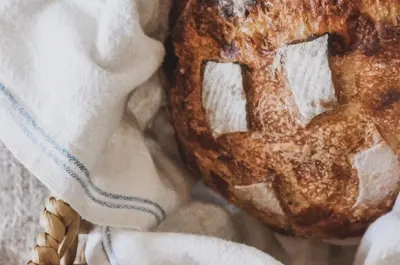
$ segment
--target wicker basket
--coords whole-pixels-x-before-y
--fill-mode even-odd
[[[78,243],[78,233],[86,233],[90,230],[91,224],[83,220],[75,210],[74,210],[66,203],[53,197],[50,197],[47,202],[45,208],[40,217],[40,222],[44,229],[44,233],[39,234],[36,241],[36,245],[33,250],[31,259],[28,263],[28,265],[60,265],[73,265],[77,255]],[[84,257],[80,257],[78,265],[82,265],[86,264]]]

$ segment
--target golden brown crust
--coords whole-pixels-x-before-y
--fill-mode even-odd
[[[358,152],[373,145],[375,134],[380,134],[400,160],[400,0],[324,0],[246,1],[245,10],[233,10],[231,0],[188,0],[175,30],[174,41],[175,54],[178,58],[175,88],[168,90],[169,107],[183,157],[190,168],[203,177],[206,183],[224,196],[277,230],[284,233],[323,238],[359,236],[371,222],[391,208],[400,188],[400,182],[383,200],[370,202],[362,207],[354,207],[359,193],[359,176],[348,159]],[[317,116],[306,126],[300,122],[298,110],[288,103],[278,109],[273,106],[293,101],[293,96],[286,83],[285,76],[280,73],[273,79],[266,68],[273,63],[277,49],[283,45],[309,40],[329,33],[329,61],[338,102],[334,110]],[[242,65],[247,104],[249,132],[223,134],[216,139],[212,136],[201,102],[201,89],[204,67],[207,61],[234,62]],[[273,189],[285,215],[279,215],[265,208],[257,208],[252,201],[244,201],[234,187],[250,185],[258,183],[268,183]]]

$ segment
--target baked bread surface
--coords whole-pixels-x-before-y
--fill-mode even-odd
[[[174,52],[177,58],[174,86],[168,90],[168,103],[172,121],[185,163],[213,189],[278,232],[285,234],[317,238],[344,238],[360,236],[371,222],[391,209],[398,194],[400,183],[400,0],[285,0],[279,1],[235,0],[189,0],[181,2],[179,19],[174,30]],[[247,130],[231,131],[213,131],[212,118],[217,110],[204,103],[205,73],[210,62],[215,64],[240,66],[242,80]],[[328,76],[332,83],[330,89],[324,81],[317,93],[301,94],[309,84],[294,90],[298,83],[290,83],[290,68],[281,66],[285,56],[289,56],[287,50],[306,49],[300,45],[326,40]],[[317,66],[310,75],[310,80],[314,80],[319,71]],[[304,62],[300,61],[300,70],[309,71]],[[315,97],[316,101],[309,101],[307,96]],[[314,111],[310,116],[306,110]],[[303,58],[313,58],[312,54]]]

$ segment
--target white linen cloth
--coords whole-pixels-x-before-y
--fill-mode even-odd
[[[162,43],[168,33],[168,13],[171,4],[169,0],[0,0],[0,138],[20,161],[40,179],[54,194],[70,203],[84,218],[99,225],[88,237],[85,251],[90,265],[113,264],[280,264],[291,265],[352,264],[352,247],[340,248],[321,243],[276,235],[254,220],[225,202],[204,188],[192,189],[194,182],[182,166],[174,144],[173,133],[163,109],[163,91],[158,71],[165,53]],[[394,211],[379,219],[367,232],[358,249],[354,265],[378,265],[400,264],[400,214]],[[189,200],[202,200],[219,206],[189,204]],[[180,212],[185,206],[187,211]]]

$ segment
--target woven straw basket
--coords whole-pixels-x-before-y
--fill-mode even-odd
[[[36,241],[36,245],[33,250],[31,260],[27,265],[70,265],[77,264],[82,265],[87,264],[83,256],[76,259],[78,246],[78,233],[86,233],[90,230],[91,224],[81,218],[79,214],[66,203],[53,197],[50,197],[47,202],[45,208],[40,217],[40,222],[45,231],[39,234]],[[79,260],[79,263],[74,263],[75,260]]]

